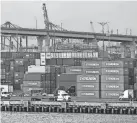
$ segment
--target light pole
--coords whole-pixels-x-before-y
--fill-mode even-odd
[[[35,18],[36,24],[35,22],[36,26],[36,30],[37,28],[37,18],[35,16]]]
[[[104,49],[105,51],[104,42],[104,26],[109,22],[99,22],[99,23],[102,27],[103,39],[103,60],[104,58]]]

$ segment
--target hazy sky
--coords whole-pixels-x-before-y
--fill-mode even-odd
[[[116,33],[116,29],[119,29],[119,33],[125,34],[126,32],[126,28],[132,29],[132,34],[137,35],[137,1],[131,2],[121,2],[117,1],[113,2],[95,2],[91,1],[85,2],[84,1],[78,2],[67,1],[61,2],[57,1],[53,2],[46,1],[49,19],[52,22],[59,25],[60,25],[62,21],[63,27],[69,30],[90,32],[91,31],[90,21],[93,21],[94,25],[94,28],[96,32],[101,32],[101,26],[97,23],[100,22],[111,22],[109,23],[110,29],[114,29],[114,33]],[[1,11],[2,21],[1,19],[2,24],[7,21],[11,21],[13,23],[22,27],[29,28],[36,28],[35,24],[36,22],[35,18],[37,18],[38,26],[38,28],[44,28],[44,20],[43,16],[42,5],[43,1],[38,2],[38,1],[34,2],[30,1],[30,2],[25,1],[23,2],[2,2],[2,6]],[[106,29],[107,31],[107,27],[105,27]]]

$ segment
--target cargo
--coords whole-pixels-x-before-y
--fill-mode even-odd
[[[85,68],[101,68],[102,66],[101,61],[82,61],[82,66]]]
[[[43,90],[43,88],[35,87],[27,87],[23,86],[22,89],[24,93],[30,93],[31,95],[31,90]]]
[[[101,91],[101,98],[108,99],[119,99],[120,94],[124,91],[120,90],[122,91],[115,90],[117,91]]]
[[[109,67],[113,67],[124,68],[128,68],[128,61],[102,61],[102,67],[104,68]]]
[[[111,83],[109,82],[113,83],[111,82],[120,83],[129,83],[129,76],[115,75],[102,75],[101,77],[101,81],[102,83],[107,82]]]
[[[19,79],[24,78],[24,73],[20,72],[15,72],[14,74],[14,78],[18,78]]]
[[[95,99],[93,98],[99,98],[99,91],[77,91],[77,97],[91,98]],[[86,100],[85,99],[85,101],[86,101]]]
[[[15,64],[18,65],[23,65],[24,61],[23,63],[23,59],[15,59]]]
[[[134,85],[134,90],[136,90],[137,92],[137,81]]]
[[[129,70],[126,68],[122,69],[124,68],[102,68],[102,75],[128,75],[129,74]]]
[[[23,79],[14,79],[14,83],[17,84],[22,84],[23,83]]]
[[[63,59],[62,58],[58,58],[57,61],[57,65],[63,65]]]
[[[77,91],[90,91],[95,90],[99,91],[99,83],[77,83]]]
[[[57,87],[62,87],[60,86],[65,87],[65,89],[67,89],[71,87],[72,86],[76,86],[77,82],[76,81],[74,82],[61,82],[57,83]]]
[[[57,75],[57,81],[60,82],[76,82],[77,80],[77,75],[75,74],[60,74],[62,75]]]
[[[43,82],[37,81],[23,81],[23,86],[27,86],[36,87],[41,87],[42,83]]]
[[[91,69],[87,68],[89,69],[84,68],[86,69],[83,69],[83,73],[86,74],[90,74],[101,75],[102,73],[101,69],[100,68],[96,69],[91,68],[93,69]]]
[[[74,59],[63,59],[63,65],[74,66]]]
[[[40,60],[42,66],[45,66],[46,64],[46,60],[44,58]]]
[[[77,82],[97,82],[98,84],[99,80],[99,75],[77,75]]]
[[[55,81],[56,79],[56,74],[55,73],[51,73],[50,75],[50,79],[51,81]]]
[[[46,57],[45,58],[45,53],[40,53],[40,57],[41,59],[45,59]]]
[[[72,66],[70,67],[66,67],[66,73],[69,74],[82,74],[83,72],[82,66]]]
[[[104,90],[113,91],[113,90],[116,91],[116,90],[121,91],[119,90],[123,91],[127,89],[129,89],[129,85],[128,84],[120,83],[115,84],[117,83],[102,83],[101,86],[101,90],[104,91]]]
[[[40,59],[35,59],[35,64],[36,66],[40,66]]]
[[[31,65],[33,66],[28,66],[28,73],[45,73],[45,66],[39,66]]]
[[[134,78],[134,83],[137,83],[137,75],[135,75]]]
[[[40,81],[41,79],[41,73],[29,73],[24,75],[24,80],[29,81],[29,80],[34,81]]]

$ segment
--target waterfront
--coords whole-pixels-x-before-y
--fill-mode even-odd
[[[79,114],[67,113],[36,113],[16,112],[1,112],[1,123],[137,123],[137,115],[108,115],[102,114],[83,114],[77,113]]]

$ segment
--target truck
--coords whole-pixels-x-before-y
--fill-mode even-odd
[[[119,99],[121,101],[130,101],[135,100],[136,102],[137,98],[137,93],[136,95],[137,91],[132,89],[127,89],[129,90],[126,90],[120,94]]]

